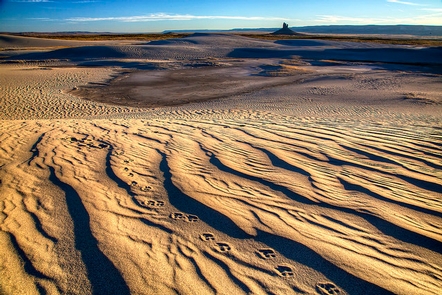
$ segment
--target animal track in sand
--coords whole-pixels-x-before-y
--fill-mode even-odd
[[[221,243],[216,243],[216,247],[218,251],[223,252],[227,252],[231,250],[232,249],[230,245],[229,244],[220,242]]]
[[[213,241],[215,240],[215,236],[211,233],[204,233],[200,235],[201,240],[206,241]]]
[[[341,290],[332,283],[328,282],[326,283],[318,283],[316,286],[316,290],[319,294],[324,295],[332,295],[341,294]]]
[[[164,202],[163,201],[149,200],[147,203],[148,206],[160,207],[164,206]]]
[[[149,186],[144,186],[140,188],[141,191],[145,191],[144,192],[153,189]]]
[[[290,277],[294,276],[294,273],[291,267],[283,265],[280,265],[276,267],[276,269],[279,275],[283,277]]]
[[[144,207],[150,207],[148,208],[157,207],[162,207],[165,205],[164,201],[149,199],[142,198],[138,198],[136,199],[139,204]]]
[[[195,215],[190,214],[186,214],[179,212],[175,212],[170,215],[170,218],[177,220],[181,220],[187,222],[197,222],[199,219],[199,217]]]
[[[184,213],[174,212],[176,213],[173,213],[169,216],[173,219],[178,220],[183,220],[187,219],[185,214]]]
[[[272,249],[258,249],[257,252],[258,256],[264,259],[276,258],[276,254],[274,250]]]
[[[197,222],[199,220],[198,216],[194,215],[187,215],[187,220],[190,222]]]

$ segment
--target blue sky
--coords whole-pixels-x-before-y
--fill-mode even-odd
[[[158,0],[154,1],[146,0],[125,1],[121,0],[0,0],[0,31],[18,32],[29,31],[81,31],[112,32],[160,32],[165,30],[186,29],[218,29],[280,27],[283,21],[293,26],[349,24],[353,25],[372,24],[403,24],[442,25],[442,0],[343,0],[339,1],[329,0],[253,0],[249,1],[237,0],[225,0],[221,1],[209,0]]]

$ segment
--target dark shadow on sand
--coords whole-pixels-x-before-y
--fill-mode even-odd
[[[52,279],[48,277],[39,271],[35,268],[32,262],[28,257],[24,250],[21,248],[14,235],[7,232],[6,233],[10,239],[11,243],[13,246],[19,257],[22,262],[23,267],[26,273],[38,279],[45,279],[50,280]]]
[[[337,206],[323,202],[317,203],[292,191],[285,187],[263,179],[245,174],[235,170],[223,164],[216,156],[212,155],[209,162],[220,170],[236,176],[254,181],[268,187],[273,190],[281,192],[287,197],[302,204],[318,206],[320,207],[334,210],[357,216],[364,219],[375,227],[381,232],[398,240],[423,247],[438,253],[442,250],[442,243],[427,237],[400,227],[368,212],[358,211],[353,209]],[[265,151],[271,160],[273,166],[295,172],[302,172],[297,168],[278,158],[269,151]],[[264,149],[259,150],[264,151]]]
[[[74,61],[79,61],[91,59],[118,58],[124,58],[126,55],[122,52],[110,46],[81,46],[83,47],[64,48],[46,52],[36,52],[17,55],[12,58],[15,60],[43,60],[58,59]]]
[[[106,156],[106,166],[105,171],[108,177],[117,184],[117,186],[125,190],[129,196],[133,198],[135,196],[133,192],[131,190],[131,186],[119,178],[114,172],[111,165],[111,157],[113,149],[111,148],[110,148]]]
[[[343,186],[345,190],[351,190],[361,192],[375,199],[386,202],[398,205],[419,212],[435,216],[442,218],[442,213],[429,209],[410,204],[396,200],[388,198],[371,191],[368,189],[360,185],[350,183],[338,177],[338,179]],[[334,163],[342,163],[342,165],[352,166],[352,164],[344,161],[336,161],[335,159]],[[367,169],[367,167],[363,167],[368,171],[377,171],[372,169]],[[353,166],[358,167],[358,164]],[[396,177],[400,178],[397,174]]]
[[[265,244],[277,251],[286,257],[309,267],[325,275],[329,279],[345,290],[349,295],[369,294],[384,295],[393,293],[353,275],[343,270],[327,260],[309,248],[301,244],[288,239],[261,231],[258,230],[258,235],[254,239]]]
[[[146,70],[155,70],[166,69],[161,67],[157,64],[151,63],[146,63],[134,61],[126,60],[128,61],[106,60],[95,60],[91,61],[83,61],[77,64],[77,66],[82,67],[118,67],[123,69]]]
[[[314,61],[323,60],[332,60],[350,62],[381,63],[383,67],[393,70],[405,68],[408,71],[419,72],[438,73],[442,73],[442,48],[435,47],[419,49],[409,48],[395,48],[370,48],[338,49],[317,49],[311,50],[256,48],[236,48],[228,54],[228,57],[235,58],[289,58],[296,56],[300,58]]]
[[[89,215],[80,198],[74,188],[63,182],[56,176],[54,168],[50,167],[50,181],[63,190],[65,194],[66,202],[68,210],[73,222],[75,239],[75,247],[80,251],[82,258],[87,270],[88,277],[92,286],[93,294],[107,295],[108,294],[125,294],[129,295],[130,291],[125,281],[117,269],[113,264],[101,251],[98,246],[98,242],[91,232]]]
[[[164,176],[164,186],[167,192],[169,199],[169,201],[174,207],[183,212],[196,215],[203,221],[213,228],[230,236],[236,238],[244,239],[251,237],[246,233],[227,217],[213,209],[197,201],[184,193],[177,187],[175,185],[172,180],[172,174],[168,164],[166,155],[158,150],[162,157],[159,167]]]
[[[289,46],[326,46],[331,44],[322,41],[314,40],[292,40],[288,39],[286,40],[280,40],[273,42],[276,44],[284,45]]]

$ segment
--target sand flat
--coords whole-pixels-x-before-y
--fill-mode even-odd
[[[433,59],[439,49],[420,50],[412,47],[318,41],[288,42],[259,41],[236,36],[199,34],[188,38],[139,44],[65,44],[63,50],[38,42],[39,51],[3,55],[0,71],[0,294],[359,294],[438,294],[442,287],[442,91],[439,59]]]

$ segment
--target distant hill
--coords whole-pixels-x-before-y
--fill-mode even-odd
[[[290,27],[291,30],[299,33],[322,34],[362,34],[366,35],[373,34],[398,35],[430,36],[442,36],[442,26],[407,25],[331,25],[327,26],[314,26]],[[197,32],[214,33],[227,32],[236,32],[245,33],[249,32],[272,33],[280,28],[266,28],[246,29],[236,28],[238,29],[226,30],[171,30],[166,32],[184,33]]]
[[[332,25],[328,26],[313,26],[297,27],[291,28],[296,31],[301,32],[307,33],[338,34],[377,34],[400,35],[430,36],[442,36],[442,26],[434,26],[412,25],[369,25],[359,26],[337,25]]]

